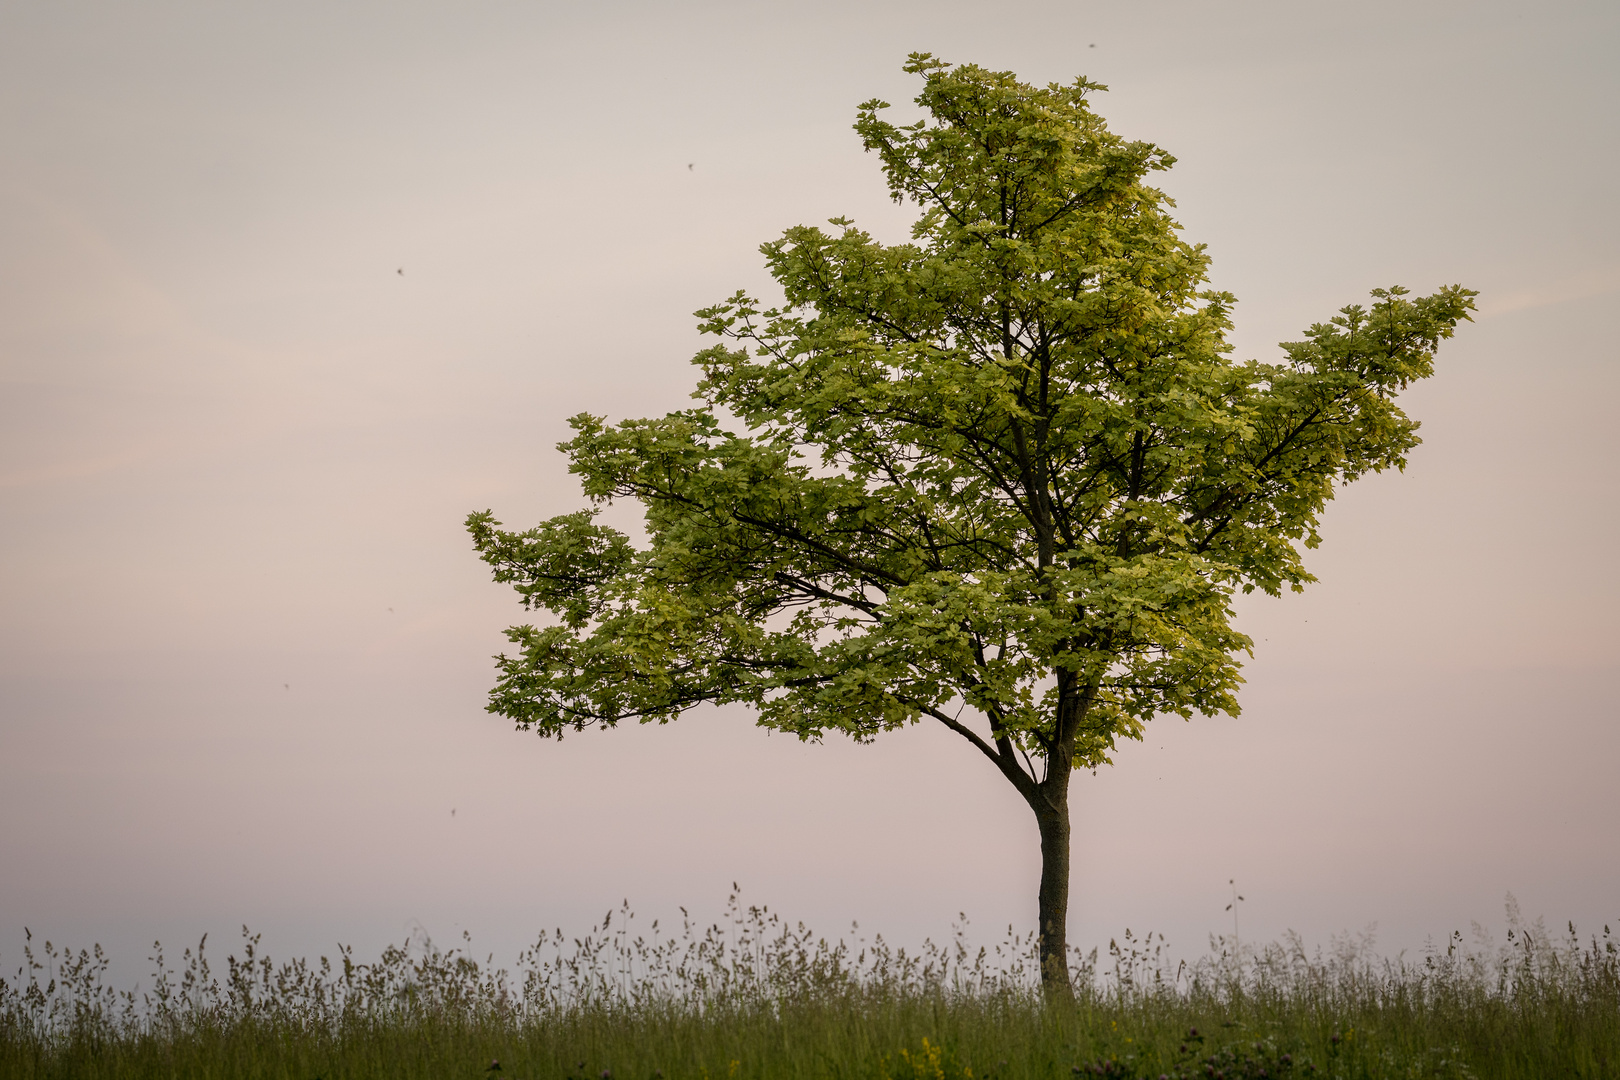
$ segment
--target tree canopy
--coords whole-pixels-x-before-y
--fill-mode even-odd
[[[1232,623],[1237,591],[1298,589],[1313,579],[1301,559],[1338,484],[1405,463],[1419,426],[1396,405],[1396,392],[1432,374],[1434,350],[1472,310],[1474,292],[1454,285],[1421,298],[1392,286],[1310,328],[1273,362],[1234,359],[1227,341],[1235,298],[1209,287],[1206,249],[1181,239],[1169,199],[1149,181],[1175,160],[1158,146],[1113,135],[1089,102],[1103,87],[1085,80],[1032,88],[1009,74],[913,54],[905,70],[922,77],[921,121],[896,125],[878,99],[860,105],[855,131],[881,162],[893,198],[919,208],[909,243],[884,244],[845,219],[791,229],[761,249],[783,296],[770,307],[743,293],[696,314],[716,343],[697,354],[696,406],[655,418],[617,421],[581,413],[562,449],[593,503],[632,498],[645,507],[645,544],[598,522],[596,508],[561,515],[525,531],[505,531],[488,511],[467,519],[478,553],[531,606],[553,614],[546,625],[513,627],[488,708],[548,735],[631,719],[666,722],[701,702],[748,704],[763,725],[809,739],[840,731],[860,740],[929,717],[967,739],[1028,799],[1042,825],[1043,849],[1063,841],[1062,908],[1067,902],[1067,788],[1072,769],[1099,764],[1154,716],[1237,713],[1240,661],[1252,644]],[[1063,944],[1042,883],[1043,950]]]

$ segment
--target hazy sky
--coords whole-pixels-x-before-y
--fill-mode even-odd
[[[1403,399],[1425,436],[1407,471],[1358,482],[1331,506],[1306,595],[1242,603],[1242,625],[1258,639],[1240,719],[1161,720],[1099,775],[1076,778],[1072,941],[1155,928],[1186,952],[1230,926],[1228,879],[1244,890],[1244,938],[1299,930],[1312,942],[1374,923],[1390,952],[1500,917],[1509,890],[1529,915],[1591,928],[1620,917],[1620,564],[1617,560],[1620,8],[1612,3],[824,3],[96,4],[8,0],[0,15],[0,969],[16,965],[24,926],[59,941],[108,943],[137,974],[146,944],[259,927],[274,954],[375,948],[417,926],[509,956],[544,926],[580,930],[626,896],[646,916],[715,912],[730,886],[831,934],[853,921],[906,941],[944,933],[960,911],[984,934],[1034,922],[1034,820],[1007,784],[951,734],[920,727],[867,747],[766,737],[739,711],[700,710],[676,725],[540,741],[481,711],[504,626],[525,616],[471,552],[461,519],[484,507],[517,526],[583,505],[554,446],[570,414],[649,415],[687,405],[696,308],[767,282],[756,247],[788,226],[846,214],[888,239],[908,223],[850,129],[856,103],[880,95],[906,111],[917,84],[898,69],[912,49],[1055,81],[1083,74],[1112,88],[1096,104],[1118,133],[1159,143],[1181,160],[1165,180],[1189,239],[1210,244],[1216,285],[1238,293],[1238,353],[1261,357],[1378,285],[1477,287],[1482,314],[1441,350],[1438,375]]]

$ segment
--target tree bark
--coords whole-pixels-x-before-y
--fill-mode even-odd
[[[1059,785],[1055,785],[1056,790],[1047,790],[1056,777],[1051,777],[1037,788],[1032,804],[1040,830],[1042,867],[1038,898],[1039,916],[1039,956],[1043,992],[1048,1000],[1067,1000],[1073,997],[1068,965],[1066,922],[1069,893],[1070,859],[1070,827],[1066,769]]]

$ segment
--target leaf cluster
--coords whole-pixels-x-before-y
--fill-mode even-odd
[[[645,507],[646,547],[595,521],[596,509],[561,516],[525,532],[504,531],[488,512],[468,518],[479,554],[532,605],[555,613],[555,625],[514,627],[489,708],[549,734],[627,718],[666,721],[701,701],[747,703],[765,725],[809,739],[840,730],[860,740],[930,715],[973,740],[1005,770],[1019,757],[1032,784],[1036,758],[1094,765],[1156,714],[1236,712],[1240,657],[1252,643],[1231,625],[1235,591],[1297,589],[1311,580],[1300,553],[1319,542],[1319,516],[1339,484],[1405,463],[1419,427],[1395,403],[1397,391],[1433,373],[1433,351],[1473,309],[1472,291],[1453,286],[1419,299],[1395,286],[1312,327],[1273,364],[1230,358],[1232,295],[1207,288],[1208,253],[1182,239],[1168,198],[1148,181],[1174,162],[1161,148],[1115,136],[1089,105],[1096,83],[1028,87],[1011,75],[914,54],[907,69],[923,78],[923,121],[897,126],[880,100],[861,105],[854,130],[881,162],[893,197],[919,208],[910,242],[885,245],[844,219],[793,228],[761,248],[784,301],[768,308],[743,292],[696,314],[716,343],[698,353],[697,406],[661,417],[618,422],[580,414],[563,449],[593,502],[632,498]],[[964,709],[989,722],[988,739],[961,722]]]

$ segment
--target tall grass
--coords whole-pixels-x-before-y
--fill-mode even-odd
[[[912,953],[874,941],[828,941],[759,907],[744,907],[734,894],[723,923],[638,930],[627,905],[583,937],[547,933],[508,970],[419,938],[391,948],[368,964],[341,949],[336,961],[273,963],[248,930],[220,972],[211,962],[203,941],[172,968],[154,945],[151,987],[140,993],[107,986],[108,959],[99,947],[75,953],[29,939],[16,975],[0,980],[0,1076],[23,1078],[467,1078],[609,1080],[741,1080],[758,1077],[899,1080],[1014,1080],[1027,1077],[1620,1077],[1620,956],[1608,930],[1586,941],[1513,918],[1506,945],[1465,944],[1459,934],[1415,963],[1379,959],[1366,942],[1336,941],[1332,949],[1309,953],[1297,938],[1255,949],[1222,938],[1198,961],[1170,963],[1162,938],[1124,936],[1100,962],[1097,952],[1072,957],[1077,994],[1073,1002],[1042,1002],[1032,940],[1012,934],[996,948],[970,950],[962,936]]]

